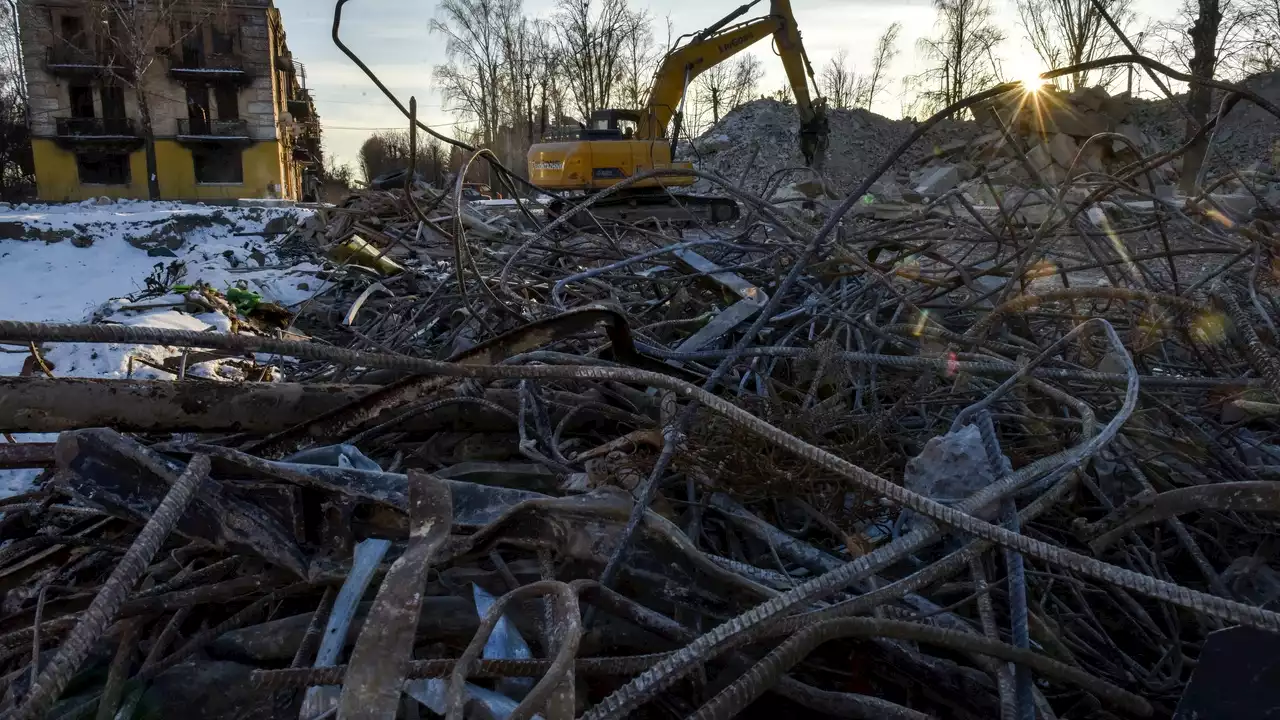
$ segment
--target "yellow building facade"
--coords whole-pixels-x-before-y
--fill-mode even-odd
[[[155,199],[217,202],[248,198],[309,199],[309,177],[319,163],[319,132],[313,105],[289,53],[279,12],[266,0],[245,0],[213,10],[196,0],[186,9],[158,18],[147,18],[125,33],[93,15],[98,4],[80,0],[35,0],[22,4],[24,60],[33,112],[32,134],[38,197],[47,202],[70,202],[100,197],[144,199],[152,198],[147,161],[148,134],[155,151]],[[114,33],[155,37],[155,58],[132,58]],[[144,130],[143,106],[149,111],[151,132]],[[131,69],[145,67],[140,77]]]

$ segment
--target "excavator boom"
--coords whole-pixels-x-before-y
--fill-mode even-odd
[[[537,143],[530,148],[528,156],[530,181],[540,186],[555,190],[595,192],[652,169],[692,168],[690,164],[673,162],[674,145],[679,135],[682,106],[690,83],[700,74],[725,61],[764,38],[771,35],[784,66],[801,121],[800,145],[807,164],[820,170],[828,139],[823,99],[811,96],[809,83],[814,80],[812,67],[805,53],[789,0],[770,0],[770,15],[734,24],[761,0],[753,0],[669,52],[656,71],[646,108],[638,110],[599,110],[591,115],[578,140]],[[695,206],[706,207],[708,220],[721,221],[738,215],[732,199],[670,195],[670,188],[692,185],[693,175],[643,179],[610,199],[612,203],[632,209],[621,211],[630,218],[654,211],[654,205],[676,203],[682,213]]]
[[[724,19],[693,37],[689,43],[678,47],[666,56],[655,74],[646,113],[642,115],[638,137],[648,139],[665,138],[667,126],[677,111],[690,83],[700,74],[728,59],[765,37],[772,35],[795,99],[801,123],[801,145],[807,164],[820,165],[825,154],[827,129],[822,101],[811,96],[809,82],[813,80],[813,71],[805,52],[789,0],[772,0],[769,15],[723,29],[728,23],[744,14],[759,0],[740,7]]]

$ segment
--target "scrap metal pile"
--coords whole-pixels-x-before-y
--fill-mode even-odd
[[[1233,625],[1280,631],[1276,530],[1280,364],[1277,359],[1276,224],[1203,198],[1156,195],[1146,177],[1176,152],[1046,180],[1031,166],[1023,187],[992,183],[988,169],[882,219],[858,209],[894,156],[831,205],[773,204],[711,174],[702,179],[741,202],[744,216],[732,228],[596,221],[588,203],[548,224],[529,202],[459,204],[462,188],[364,191],[284,237],[331,254],[331,287],[302,309],[287,339],[106,325],[54,326],[0,322],[3,342],[143,342],[244,353],[286,367],[289,383],[238,384],[4,378],[2,431],[60,432],[55,446],[0,445],[5,467],[51,466],[34,492],[0,502],[0,711],[12,717],[303,717],[720,718],[778,712],[871,718],[1169,718],[1206,658],[1209,634]],[[1019,215],[1017,200],[1048,199],[1039,217]],[[981,185],[1000,197],[988,205],[966,191]],[[1012,140],[999,162],[1020,158]]]

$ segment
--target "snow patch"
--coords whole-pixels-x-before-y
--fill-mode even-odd
[[[222,292],[234,286],[259,294],[263,300],[294,309],[328,286],[318,275],[324,267],[312,262],[293,263],[279,255],[271,237],[251,234],[287,228],[310,215],[311,210],[288,207],[216,206],[171,202],[90,200],[74,204],[0,206],[0,238],[20,235],[23,239],[0,239],[0,317],[18,321],[79,323],[100,321],[127,325],[196,331],[231,332],[231,319],[218,312],[187,313],[184,295],[176,292],[130,301],[148,287],[148,279],[167,278],[185,286],[203,282]],[[177,374],[152,367],[182,354],[183,348],[124,344],[61,343],[49,345],[44,355],[56,376],[174,380]],[[0,498],[27,491],[40,472],[33,470],[0,470]],[[187,368],[189,375],[224,381],[244,380],[243,370],[216,360]],[[19,375],[30,353],[13,345],[0,347],[0,375]],[[27,433],[16,438],[21,442],[52,442],[57,435]]]

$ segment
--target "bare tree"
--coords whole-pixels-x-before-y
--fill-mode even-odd
[[[1220,0],[1198,0],[1199,12],[1194,23],[1188,32],[1192,48],[1192,55],[1188,64],[1190,74],[1199,77],[1212,78],[1218,63],[1218,36],[1223,18]],[[1206,120],[1212,104],[1212,89],[1200,84],[1191,84],[1187,105],[1189,116],[1186,126],[1186,135],[1188,139],[1195,135]],[[1207,150],[1207,138],[1203,138],[1191,146],[1184,157],[1180,187],[1183,193],[1189,195],[1193,193],[1197,183],[1197,178]]]
[[[818,77],[819,88],[826,98],[829,108],[848,109],[854,107],[857,100],[858,80],[856,72],[850,63],[848,49],[842,47],[821,67]]]
[[[1265,18],[1258,15],[1257,8],[1261,6],[1248,0],[1217,0],[1208,7],[1200,0],[1183,0],[1174,19],[1160,24],[1155,29],[1155,49],[1158,55],[1171,65],[1184,69],[1191,74],[1232,79],[1238,79],[1249,72],[1251,51],[1256,39],[1276,36],[1276,31],[1260,27]],[[1211,48],[1198,49],[1197,35],[1202,37],[1211,32]]]
[[[405,168],[409,156],[407,131],[382,131],[372,135],[363,142],[358,153],[358,159],[362,176],[366,186],[381,175]]]
[[[6,4],[0,4],[0,92],[9,91],[25,92],[23,63],[20,32],[18,26],[18,12],[15,0],[6,0]]]
[[[564,65],[558,44],[554,41],[552,29],[542,21],[535,21],[535,44],[533,70],[537,99],[535,111],[539,138],[546,134],[548,127],[557,123],[564,114],[568,99],[568,91],[560,80]]]
[[[994,13],[990,0],[932,0],[937,12],[938,35],[920,39],[917,44],[920,54],[927,63],[926,69],[911,78],[911,83],[917,92],[917,104],[925,111],[935,110],[954,103],[970,94],[998,82],[1001,73],[995,58],[995,48],[1006,38],[994,22]]]
[[[735,58],[730,66],[732,81],[730,88],[730,93],[727,97],[728,102],[727,109],[731,110],[753,99],[757,94],[759,84],[763,78],[764,72],[763,64],[757,56],[749,54],[743,54]]]
[[[1246,4],[1248,15],[1252,17],[1254,30],[1249,40],[1244,64],[1246,72],[1272,72],[1280,70],[1280,0],[1249,0]]]
[[[620,80],[618,90],[619,101],[627,107],[635,109],[644,107],[647,101],[652,77],[662,53],[655,41],[651,20],[647,10],[641,9],[633,12],[628,20],[630,26],[622,40],[622,54],[620,64]]]
[[[898,54],[897,42],[902,29],[901,23],[895,22],[890,25],[877,41],[872,61],[871,72],[865,77],[863,85],[864,88],[858,103],[870,110],[874,104],[877,95],[881,93],[889,83],[888,71],[891,64]]]
[[[685,125],[693,132],[697,132],[707,121],[707,112],[710,111],[710,123],[717,123],[725,114],[755,97],[764,74],[762,61],[751,54],[742,54],[732,61],[713,66],[698,76],[690,92],[693,108],[686,108]]]
[[[0,201],[21,201],[29,198],[35,187],[34,167],[30,129],[29,106],[22,59],[21,41],[16,4],[11,0],[6,4],[0,4]]]
[[[27,120],[27,103],[17,84],[5,86],[4,77],[0,75],[0,201],[12,202],[26,200],[35,188],[34,168],[30,130]]]
[[[345,190],[352,190],[356,185],[355,171],[350,163],[338,163],[334,157],[330,156],[327,162],[323,167],[320,176],[322,181],[335,183]]]
[[[538,60],[539,49],[533,21],[518,13],[518,7],[508,7],[508,14],[501,18],[505,77],[499,89],[499,112],[502,123],[510,129],[503,136],[498,148],[504,153],[502,161],[509,166],[519,166],[533,141],[535,123],[533,103],[535,66]]]
[[[593,0],[558,0],[557,9],[552,21],[559,39],[564,81],[571,91],[579,113],[585,120],[596,110],[609,107],[613,100],[623,65],[623,44],[627,35],[648,28],[648,15],[639,16],[624,3],[607,0],[598,4]]]
[[[407,130],[394,130],[375,133],[365,140],[358,153],[360,171],[366,185],[382,174],[409,169],[409,136]],[[432,137],[420,138],[414,171],[424,180],[431,183],[440,183],[448,169],[448,156],[441,141]],[[340,172],[336,169],[329,172]]]
[[[502,86],[505,80],[504,63],[506,58],[503,37],[504,23],[520,14],[519,0],[442,0],[430,29],[446,38],[445,49],[449,61],[434,68],[434,79],[450,109],[463,118],[475,122],[484,145],[490,147],[498,134],[503,115],[501,104]]]
[[[1124,44],[1108,25],[1092,0],[1018,0],[1017,5],[1020,21],[1032,46],[1048,69],[1074,65],[1124,52]],[[1093,71],[1077,72],[1063,78],[1072,90],[1093,85],[1110,86],[1124,71],[1123,66],[1113,66]],[[1132,0],[1101,0],[1100,4],[1129,37],[1138,18],[1132,7]]]

